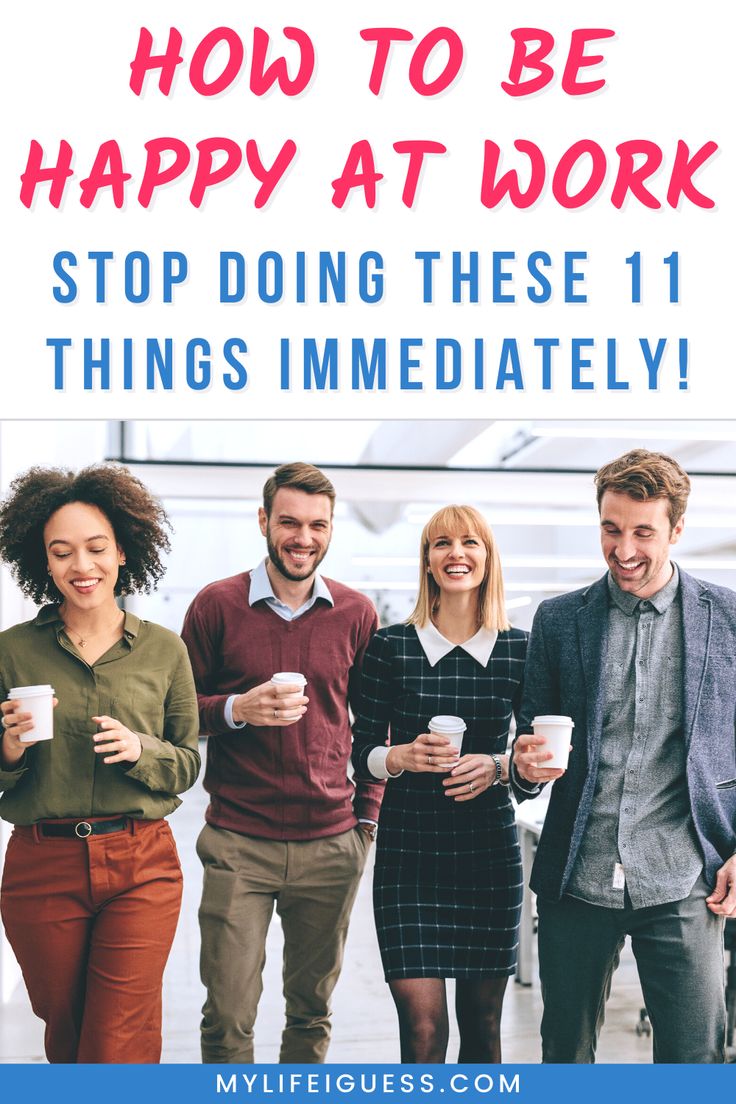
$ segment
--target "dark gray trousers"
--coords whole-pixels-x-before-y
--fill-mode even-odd
[[[723,1063],[725,1055],[725,982],[722,917],[713,916],[704,903],[711,890],[700,877],[688,898],[678,902],[638,909],[629,906],[619,909],[599,907],[566,895],[557,903],[539,898],[539,966],[544,1008],[542,1023],[543,1063],[594,1063],[597,1038],[605,1017],[605,1005],[626,936],[630,935],[645,1002],[653,1030],[654,1061],[664,1063]]]

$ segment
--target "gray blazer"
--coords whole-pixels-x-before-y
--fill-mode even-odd
[[[543,602],[536,613],[528,651],[518,733],[532,732],[531,721],[535,715],[556,714],[572,716],[575,725],[568,771],[554,785],[530,883],[533,890],[545,898],[558,900],[566,889],[591,809],[598,766],[603,719],[603,678],[606,660],[609,599],[605,575],[589,587]],[[683,726],[687,749],[687,770],[691,812],[704,860],[704,875],[712,887],[717,869],[736,851],[736,592],[695,579],[680,569],[684,649]],[[512,782],[515,797],[520,801],[530,796]]]

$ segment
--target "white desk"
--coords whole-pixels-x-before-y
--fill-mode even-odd
[[[532,985],[533,907],[533,895],[528,886],[537,845],[548,807],[550,786],[539,797],[525,801],[516,808],[516,823],[518,828],[522,860],[524,882],[518,959],[515,980],[522,985]]]

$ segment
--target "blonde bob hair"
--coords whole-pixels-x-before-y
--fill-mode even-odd
[[[429,550],[431,542],[439,536],[460,537],[473,533],[479,537],[486,549],[485,575],[478,592],[477,612],[478,626],[498,631],[506,631],[511,627],[506,615],[503,581],[500,561],[493,533],[483,516],[473,507],[465,505],[449,505],[439,510],[429,519],[422,532],[420,546],[420,570],[419,587],[416,604],[406,623],[426,626],[439,606],[441,590],[429,570]]]

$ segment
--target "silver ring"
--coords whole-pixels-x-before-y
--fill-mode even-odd
[[[430,765],[432,764],[432,756],[428,754],[427,757],[427,764]]]
[[[278,710],[275,708],[274,707],[273,714],[274,718],[278,718]]]
[[[469,792],[472,793],[474,792],[474,782],[471,781],[469,784]]]

